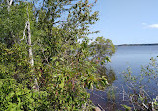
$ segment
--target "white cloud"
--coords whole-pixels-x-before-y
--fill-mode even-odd
[[[141,24],[145,27],[143,28],[158,28],[158,24],[152,24],[148,25],[147,23],[143,23]]]
[[[142,25],[147,25],[147,23],[142,23]]]
[[[158,28],[158,24],[152,24],[147,26],[150,28]]]

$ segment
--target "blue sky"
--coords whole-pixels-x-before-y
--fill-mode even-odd
[[[97,4],[95,5],[94,10],[98,10],[100,12],[99,16],[100,20],[93,26],[92,25],[91,30],[98,30],[101,32],[98,34],[94,34],[96,35],[91,36],[91,38],[95,38],[98,36],[103,36],[112,40],[114,44],[118,45],[119,44],[126,44],[149,43],[158,43],[158,0],[98,0]]]

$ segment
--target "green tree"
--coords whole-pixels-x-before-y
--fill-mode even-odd
[[[107,78],[97,73],[97,68],[103,63],[101,62],[109,61],[109,57],[114,53],[114,47],[111,41],[101,38],[97,38],[95,42],[89,45],[89,39],[87,36],[93,32],[89,32],[89,26],[95,23],[98,19],[98,12],[92,12],[92,8],[95,2],[90,4],[87,0],[58,0],[50,1],[52,0],[35,1],[37,2],[32,1],[28,2],[22,0],[18,1],[14,0],[11,5],[8,6],[7,2],[1,2],[0,11],[1,14],[0,19],[0,31],[1,35],[0,44],[0,83],[3,84],[0,88],[0,93],[2,96],[0,99],[0,105],[2,110],[9,110],[9,108],[20,110],[76,110],[90,108],[89,94],[87,93],[86,88],[91,88],[96,87],[99,89],[103,89],[107,84]],[[39,87],[39,91],[33,89],[37,86],[37,80]],[[99,62],[93,60],[97,58]],[[10,95],[8,99],[6,95]],[[78,41],[82,39],[81,43]],[[38,4],[42,3],[42,5]],[[93,59],[89,58],[93,57]]]
[[[90,49],[92,55],[92,59],[96,61],[97,62],[101,63],[102,66],[105,62],[110,62],[110,57],[111,57],[114,52],[115,54],[115,47],[110,39],[106,39],[102,37],[97,37],[94,42],[93,41],[90,45],[91,49],[90,47],[91,51]]]

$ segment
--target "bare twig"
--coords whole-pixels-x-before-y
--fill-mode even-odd
[[[124,102],[124,98],[125,92],[123,86],[122,85],[123,93],[123,100]]]
[[[142,89],[146,95],[151,99],[149,100],[153,100],[151,98],[144,89]]]
[[[104,100],[107,100],[101,96],[100,96],[92,91],[90,92]]]
[[[99,104],[97,105],[102,109],[100,110],[105,111]]]
[[[131,95],[130,97],[130,100],[133,106],[134,110],[135,111],[136,111],[136,109],[132,99],[133,99]]]
[[[143,102],[142,104],[147,110],[148,108]]]

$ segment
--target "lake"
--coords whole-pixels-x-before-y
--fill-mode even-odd
[[[129,102],[129,98],[128,94],[133,93],[131,89],[130,90],[132,84],[126,82],[126,80],[125,80],[122,72],[125,71],[127,71],[128,66],[129,67],[131,72],[132,72],[132,75],[139,78],[142,65],[143,67],[149,64],[151,56],[152,57],[156,58],[158,55],[158,45],[151,45],[149,46],[118,46],[116,50],[116,53],[112,56],[111,60],[112,62],[108,64],[108,67],[111,68],[111,69],[114,74],[113,73],[111,77],[116,79],[112,81],[112,85],[108,87],[105,91],[96,91],[98,90],[91,91],[91,97],[90,97],[94,104],[97,105],[99,104],[101,107],[107,111],[114,111],[119,110],[117,109],[123,110],[121,104],[125,104],[131,107],[133,107],[133,105]],[[158,92],[158,84],[156,80],[152,80],[149,82],[148,83],[147,78],[145,78],[143,82],[145,85],[144,89],[145,91],[151,99],[156,97],[156,95]],[[137,85],[135,91],[138,92],[141,90],[137,90]],[[139,81],[136,81],[136,83],[139,83]]]

